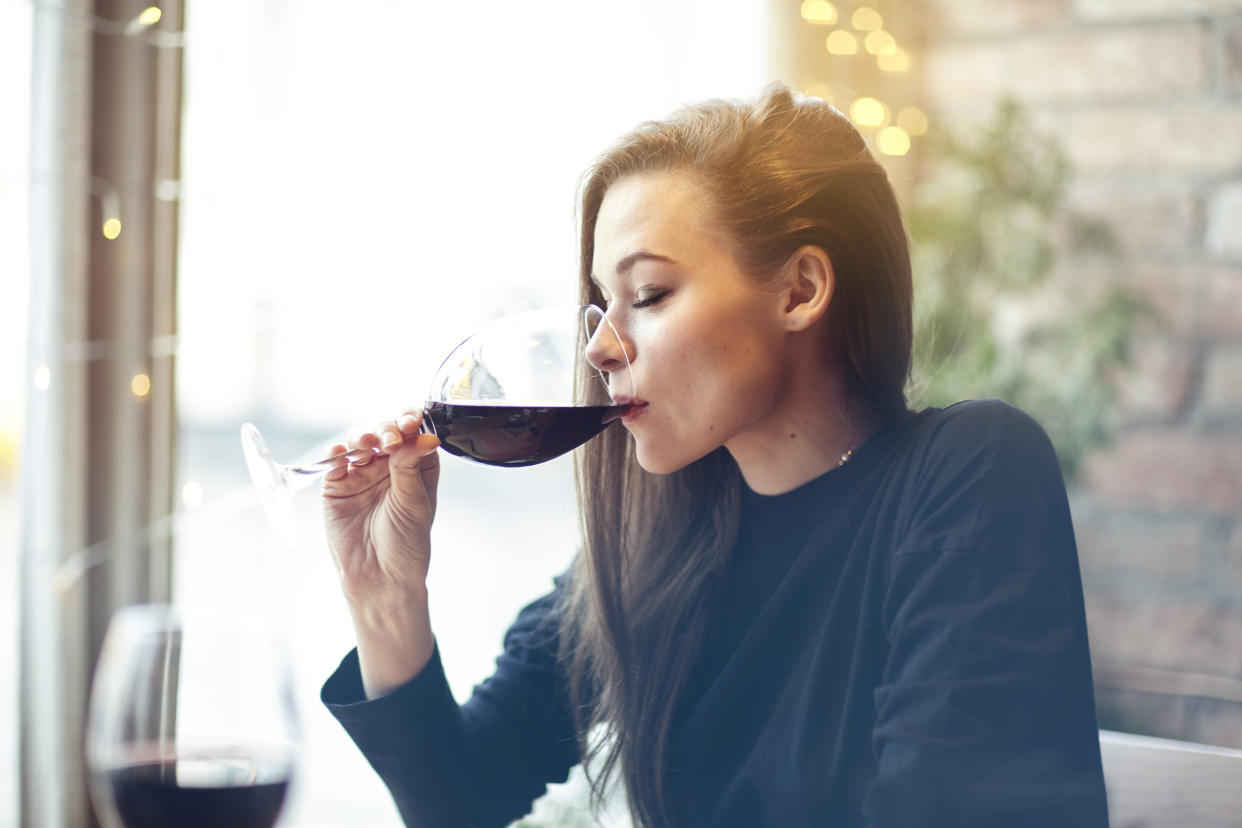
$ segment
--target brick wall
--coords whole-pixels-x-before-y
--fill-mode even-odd
[[[1040,127],[1059,135],[1076,168],[1073,204],[1110,224],[1124,251],[1123,278],[1150,299],[1162,317],[1142,330],[1134,346],[1135,371],[1125,383],[1122,423],[1113,445],[1092,455],[1074,501],[1102,725],[1242,748],[1242,0],[928,0],[920,6],[923,43],[910,74],[933,118],[961,123],[988,115],[999,96],[1011,95],[1026,105]]]

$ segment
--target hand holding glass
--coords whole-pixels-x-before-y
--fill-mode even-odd
[[[527,466],[559,457],[584,443],[622,415],[636,398],[628,357],[618,333],[600,308],[591,305],[543,309],[507,316],[486,325],[453,349],[437,371],[425,404],[422,430],[437,435],[444,451],[485,464],[509,467]],[[322,474],[379,450],[357,449],[307,464],[292,466],[276,463],[258,429],[247,423],[241,430],[246,460],[262,504],[279,535],[289,543],[294,535],[291,495]]]

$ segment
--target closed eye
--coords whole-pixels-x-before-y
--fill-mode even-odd
[[[669,295],[670,291],[662,290],[649,294],[638,299],[630,306],[634,309],[642,309],[657,304]]]

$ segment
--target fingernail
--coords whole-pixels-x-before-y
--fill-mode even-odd
[[[391,431],[387,431],[382,435],[381,446],[386,449],[397,445],[402,442],[401,436]]]
[[[410,414],[405,414],[400,419],[400,427],[404,430],[414,428],[418,426],[420,418]]]

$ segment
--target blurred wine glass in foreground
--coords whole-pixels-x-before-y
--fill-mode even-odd
[[[251,625],[230,627],[230,619],[204,618],[185,624],[176,608],[164,605],[133,605],[118,610],[108,628],[92,686],[86,740],[86,749],[92,799],[104,828],[271,828],[278,819],[295,766],[299,732],[291,683],[291,667],[277,634]]]
[[[445,451],[482,463],[506,467],[528,466],[558,457],[581,445],[624,414],[637,398],[627,353],[615,328],[600,308],[590,305],[540,309],[503,317],[485,325],[451,351],[434,376],[424,407],[423,431],[435,433]],[[373,451],[358,449],[304,465],[284,465],[276,462],[259,430],[249,422],[242,427],[242,442],[248,468],[267,516],[287,548],[296,545],[296,530],[291,501],[293,494],[328,471]],[[585,358],[589,347],[593,354],[608,355],[608,374],[597,369]]]

